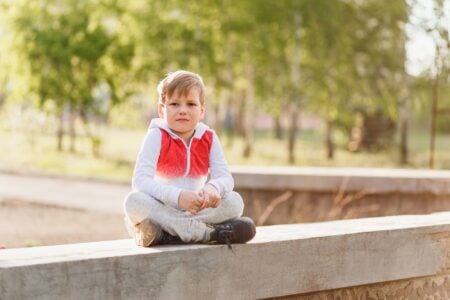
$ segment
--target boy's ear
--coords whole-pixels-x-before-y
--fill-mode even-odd
[[[164,118],[163,105],[162,103],[158,103],[158,114],[160,118]]]
[[[203,120],[205,113],[205,106],[203,103],[201,106],[201,111],[200,120]]]

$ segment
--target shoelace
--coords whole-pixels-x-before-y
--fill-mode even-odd
[[[233,230],[231,226],[229,225],[225,225],[227,226],[223,226],[219,232],[219,239],[225,242],[230,250],[233,250],[231,245],[231,241],[233,238]]]

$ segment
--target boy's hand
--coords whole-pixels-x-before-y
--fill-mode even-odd
[[[182,191],[179,197],[178,203],[179,207],[188,211],[193,215],[196,215],[199,211],[203,209],[204,201],[203,193],[200,191],[197,192],[188,190],[182,190]]]
[[[208,207],[215,208],[219,206],[221,199],[221,197],[217,189],[213,186],[209,184],[206,184],[202,190],[200,191],[202,194],[205,200],[203,205],[201,209]]]

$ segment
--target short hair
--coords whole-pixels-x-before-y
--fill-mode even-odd
[[[200,99],[201,104],[204,105],[204,99],[205,87],[201,76],[195,73],[183,70],[179,70],[177,71],[168,73],[164,79],[158,84],[157,89],[159,96],[158,103],[164,104],[168,96],[169,98],[176,92],[185,95],[194,87],[198,88]]]

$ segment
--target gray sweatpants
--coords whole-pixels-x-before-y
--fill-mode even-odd
[[[148,218],[156,225],[158,225],[164,230],[172,235],[176,235],[180,237],[183,242],[199,242],[206,241],[212,229],[205,224],[207,223],[214,224],[221,223],[230,219],[236,218],[242,215],[244,207],[243,201],[240,195],[236,192],[231,192],[222,197],[220,204],[217,208],[207,208],[201,211],[195,216],[189,213],[164,204],[158,200],[142,192],[132,192],[126,196],[124,203],[124,210],[126,217],[133,225],[137,224]]]

